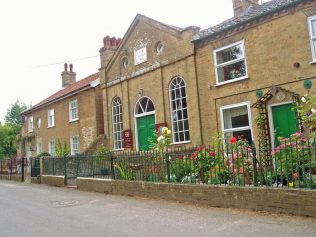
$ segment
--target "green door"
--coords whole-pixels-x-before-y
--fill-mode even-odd
[[[139,150],[148,150],[149,148],[149,139],[155,139],[155,118],[154,114],[152,115],[145,116],[139,117],[137,119],[137,124],[138,140]]]
[[[289,138],[291,134],[295,133],[297,130],[298,121],[296,116],[293,110],[291,109],[293,108],[292,104],[283,104],[285,105],[281,105],[272,107],[272,113],[275,139],[275,146],[281,145],[280,144],[278,140],[277,137]]]

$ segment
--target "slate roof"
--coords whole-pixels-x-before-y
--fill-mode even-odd
[[[58,91],[40,102],[28,109],[22,112],[23,114],[34,110],[42,106],[55,101],[55,100],[60,99],[77,91],[85,88],[86,87],[90,87],[90,83],[91,83],[99,78],[99,73],[96,73],[74,83],[63,89]]]
[[[217,25],[208,28],[204,30],[200,31],[200,33],[194,37],[193,42],[196,41],[206,38],[210,36],[215,35],[226,30],[231,29],[235,27],[244,23],[246,23],[255,19],[261,16],[278,11],[299,3],[307,1],[305,0],[271,0],[261,5],[257,5],[250,8],[242,15],[240,16],[231,18]]]

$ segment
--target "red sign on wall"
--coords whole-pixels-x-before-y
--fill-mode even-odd
[[[129,129],[130,130],[125,130],[123,131],[124,141],[124,148],[133,148],[132,133],[133,132]]]

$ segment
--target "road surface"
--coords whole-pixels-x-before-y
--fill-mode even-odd
[[[244,237],[248,236],[261,237],[292,237],[316,237],[316,219],[310,218],[267,214],[263,214],[226,209],[199,207],[192,205],[130,197],[117,196],[85,192],[64,188],[58,188],[42,185],[21,183],[0,180],[0,237],[7,237],[82,237],[106,236],[125,237],[181,237],[192,236],[196,237],[211,236],[217,237],[228,236]]]

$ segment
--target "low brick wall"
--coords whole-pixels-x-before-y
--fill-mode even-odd
[[[45,184],[47,185],[60,187],[64,187],[64,176],[58,176],[46,175],[42,175],[41,180],[41,184]]]
[[[77,186],[79,190],[124,195],[163,199],[167,200],[184,202],[215,207],[237,208],[241,209],[279,213],[316,217],[316,190],[282,189],[247,187],[217,186],[207,185],[187,185],[179,184],[157,183],[130,181],[77,178]]]
[[[22,178],[21,175],[0,175],[0,181],[1,179],[4,180],[10,180],[18,182],[22,182]]]

